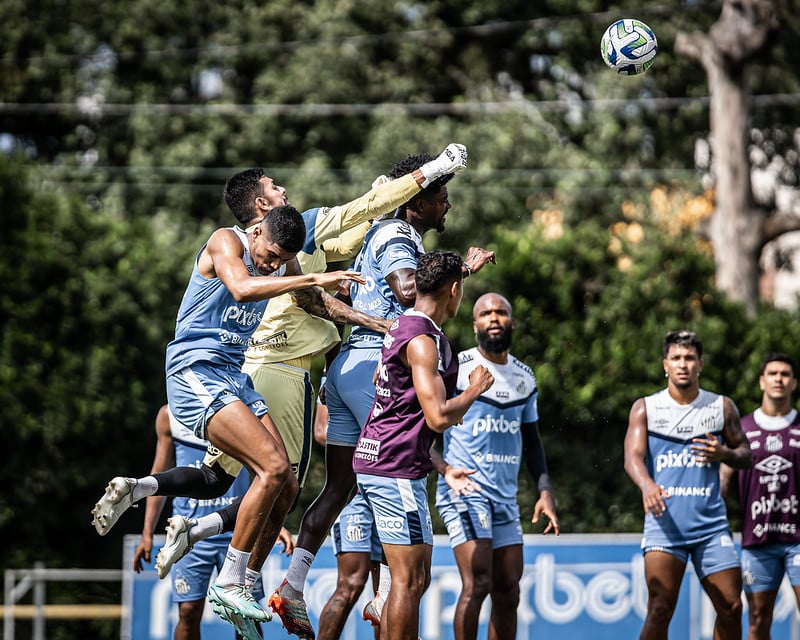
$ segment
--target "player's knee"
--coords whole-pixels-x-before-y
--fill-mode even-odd
[[[339,580],[337,584],[337,591],[342,598],[347,602],[348,606],[352,607],[356,602],[360,596],[366,583],[367,576],[360,573],[356,573],[344,577]]]
[[[771,628],[773,613],[772,609],[768,607],[757,607],[750,604],[748,612],[748,620],[751,630],[757,631],[757,637],[764,637],[762,632],[768,631]]]
[[[204,600],[184,602],[179,603],[179,617],[181,622],[188,627],[199,629],[201,623],[204,606]]]
[[[673,614],[674,606],[671,601],[666,598],[660,597],[655,597],[651,596],[648,602],[647,615],[650,621],[662,625],[668,624]]]
[[[508,582],[498,585],[494,585],[491,592],[493,607],[500,605],[503,608],[516,611],[520,598],[520,592],[519,583],[512,582]]]
[[[743,612],[743,606],[740,597],[732,597],[724,600],[717,605],[716,613],[719,618],[723,618],[727,620],[740,620]]]
[[[472,575],[469,580],[465,581],[463,586],[463,590],[470,598],[482,601],[490,592],[492,586],[490,575],[480,572]]]
[[[205,464],[200,465],[200,469],[203,474],[204,483],[208,493],[203,496],[196,496],[199,498],[209,498],[221,496],[226,492],[234,482],[235,478],[226,472],[218,462],[210,466]]]

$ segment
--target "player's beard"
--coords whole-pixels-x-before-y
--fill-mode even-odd
[[[484,350],[489,353],[497,354],[505,352],[510,348],[512,339],[512,327],[506,326],[498,336],[492,337],[486,332],[479,329],[477,332],[477,341],[479,346]]]

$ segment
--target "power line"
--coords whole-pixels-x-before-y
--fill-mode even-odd
[[[444,115],[456,116],[517,113],[540,111],[549,112],[580,108],[602,110],[619,110],[637,106],[650,110],[671,110],[693,105],[708,107],[709,96],[692,97],[641,97],[630,99],[606,98],[580,100],[570,99],[531,101],[522,99],[499,102],[470,101],[447,103],[313,103],[291,104],[200,103],[184,104],[150,103],[104,103],[86,99],[71,103],[0,103],[0,114],[21,115],[36,114],[78,115],[92,117],[139,115],[152,116],[249,116],[258,115],[267,117],[288,116],[301,118],[377,116],[384,117],[403,115],[421,117]],[[759,94],[751,97],[751,105],[755,107],[794,106],[800,104],[799,93]]]
[[[445,35],[450,36],[471,35],[485,37],[514,30],[535,28],[549,30],[561,23],[573,21],[586,21],[598,23],[618,18],[618,12],[602,12],[587,12],[555,17],[547,16],[522,20],[498,20],[483,24],[398,31],[330,37],[325,36],[279,42],[263,41],[233,45],[221,45],[213,42],[200,47],[116,51],[107,47],[92,55],[70,54],[52,54],[19,58],[7,55],[0,58],[0,65],[16,66],[20,64],[68,64],[77,62],[106,63],[109,55],[114,56],[143,58],[150,60],[209,57],[227,58],[243,54],[261,53],[278,50],[293,50],[311,45],[318,46],[322,44],[355,45],[385,44],[402,40],[431,40]],[[670,11],[667,7],[648,7],[646,14],[651,15],[669,15]]]

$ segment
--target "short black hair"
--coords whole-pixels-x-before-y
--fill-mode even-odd
[[[694,332],[686,330],[680,330],[678,331],[671,331],[667,333],[664,339],[662,347],[662,353],[664,358],[668,356],[669,348],[673,345],[683,346],[696,349],[699,358],[702,358],[703,352],[702,344],[697,334]]]
[[[304,219],[294,206],[288,204],[275,207],[268,212],[261,222],[269,234],[270,239],[277,244],[285,251],[292,253],[297,253],[302,249],[305,243],[306,227]]]
[[[419,169],[423,165],[435,159],[435,156],[428,153],[422,153],[409,156],[393,165],[388,174],[390,178],[395,179]],[[399,208],[404,209],[417,199],[436,195],[442,187],[446,185],[455,175],[451,173],[439,177],[406,202]]]
[[[443,250],[435,250],[422,254],[418,260],[415,278],[417,293],[425,295],[435,294],[452,283],[463,278],[463,260],[457,253]]]
[[[796,377],[796,361],[792,357],[785,353],[781,352],[773,352],[768,355],[762,360],[759,371],[760,375],[763,375],[766,368],[769,363],[777,361],[786,363],[791,367],[792,373],[792,377]]]
[[[262,168],[250,168],[234,175],[227,181],[223,193],[223,197],[228,207],[239,222],[246,226],[252,220],[259,215],[255,210],[255,198],[263,195],[263,186],[260,181],[266,174]]]

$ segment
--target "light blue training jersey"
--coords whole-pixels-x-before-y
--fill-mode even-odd
[[[260,322],[268,301],[237,302],[220,278],[206,278],[197,271],[199,258],[206,245],[196,255],[192,273],[177,315],[175,338],[166,347],[166,376],[197,362],[205,362],[240,369],[244,362],[244,352]],[[243,261],[251,276],[259,276],[249,252],[247,237],[244,231],[236,227],[230,227],[244,247]],[[284,264],[270,276],[282,276],[286,269]]]
[[[174,497],[172,504],[173,514],[195,519],[215,512],[231,504],[246,492],[250,484],[249,474],[246,469],[242,470],[226,493],[220,497],[209,499],[200,499],[185,497]],[[190,467],[199,468],[203,462],[209,442],[197,438],[191,430],[170,416],[170,429],[175,449],[176,467]],[[225,532],[209,538],[209,542],[225,547],[229,544],[232,537],[232,532]]]
[[[518,477],[523,447],[521,429],[524,424],[538,422],[538,391],[536,379],[532,369],[511,355],[503,365],[492,362],[482,356],[476,346],[459,354],[459,368],[457,391],[461,392],[469,386],[469,374],[479,365],[485,366],[494,376],[494,384],[473,403],[465,415],[462,423],[447,429],[443,434],[444,458],[448,464],[477,470],[471,477],[482,489],[481,496],[493,502],[517,503]],[[437,483],[437,494],[446,494],[448,487],[443,477],[439,476]]]
[[[405,309],[398,301],[385,278],[394,271],[405,268],[416,270],[419,256],[424,253],[421,235],[406,220],[396,219],[387,219],[375,223],[370,229],[365,237],[364,245],[355,260],[353,269],[359,272],[366,281],[364,285],[353,283],[351,293],[354,309],[370,315],[391,319],[398,317]],[[380,348],[384,335],[360,326],[354,326],[348,340],[350,346],[360,348]]]
[[[662,486],[670,496],[665,502],[666,511],[658,518],[649,513],[645,517],[643,546],[691,546],[728,529],[727,510],[720,493],[719,462],[698,462],[690,449],[692,439],[710,433],[721,438],[724,424],[723,396],[701,389],[693,402],[683,405],[673,399],[666,388],[644,399],[647,413],[648,449],[646,460],[648,471],[656,484]]]

